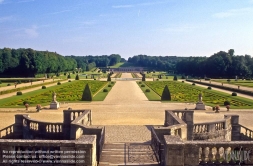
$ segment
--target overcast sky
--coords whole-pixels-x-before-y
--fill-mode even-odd
[[[253,56],[253,0],[0,0],[0,48],[6,47],[13,48],[31,48],[37,50],[57,52],[62,55],[75,55],[79,56],[92,55],[100,55],[119,54],[123,57],[127,58],[134,55],[143,54],[155,56],[209,56],[220,51],[227,51],[234,48],[236,55],[243,55],[248,54]]]

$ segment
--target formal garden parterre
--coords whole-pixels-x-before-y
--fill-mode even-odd
[[[83,80],[79,80],[77,81],[67,82],[67,83],[60,85],[53,86],[46,89],[42,89],[31,92],[18,96],[16,96],[0,100],[0,107],[18,107],[23,106],[23,102],[25,101],[29,103],[31,105],[29,106],[34,106],[38,104],[47,105],[52,101],[52,93],[55,92],[57,93],[57,101],[62,102],[81,102],[82,95],[84,88],[86,84],[89,84],[90,88],[91,91],[93,95],[95,94],[103,88],[109,82],[101,81]]]
[[[157,94],[161,97],[163,90],[166,85],[168,85],[171,95],[171,101],[174,102],[189,102],[189,103],[193,102],[197,102],[199,93],[202,93],[203,99],[203,100],[207,105],[214,106],[218,105],[223,106],[225,101],[229,101],[231,106],[231,108],[253,108],[253,101],[249,99],[244,98],[237,96],[231,96],[231,94],[228,94],[208,89],[209,88],[204,88],[191,85],[180,82],[174,81],[155,81],[151,82],[144,82],[141,84],[151,89]],[[144,93],[148,93],[150,92],[146,92]]]

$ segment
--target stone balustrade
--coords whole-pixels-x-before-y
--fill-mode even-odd
[[[230,164],[234,165],[239,163],[253,165],[253,154],[249,151],[253,149],[253,141],[234,141],[230,142],[226,141],[212,141],[214,142],[206,141],[182,141],[179,137],[164,135],[164,139],[166,143],[165,148],[165,166],[189,166],[208,165],[212,165],[216,164],[217,165],[221,164],[226,165]]]
[[[14,131],[14,124],[11,125],[6,127],[0,130],[0,139],[7,139],[13,137]]]
[[[241,134],[240,140],[253,140],[253,131],[250,129],[242,125],[240,125],[240,136]]]

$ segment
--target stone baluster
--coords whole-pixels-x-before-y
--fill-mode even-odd
[[[215,164],[220,164],[220,158],[221,160],[220,151],[221,146],[216,145],[216,149],[215,160]]]
[[[208,162],[206,163],[210,164],[214,164],[213,163],[214,156],[212,151],[213,150],[212,146],[209,146],[208,149]]]
[[[205,154],[206,150],[204,149],[206,148],[203,144],[201,147],[201,151],[200,158],[201,156],[200,160],[201,158],[200,164],[205,164],[206,162],[205,161],[206,155]]]

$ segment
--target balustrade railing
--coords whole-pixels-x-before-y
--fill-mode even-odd
[[[250,129],[242,125],[240,125],[240,139],[243,140],[253,140],[253,131]]]
[[[0,130],[0,137],[1,139],[6,138],[4,139],[11,138],[13,136],[14,132],[14,124],[11,125]]]

